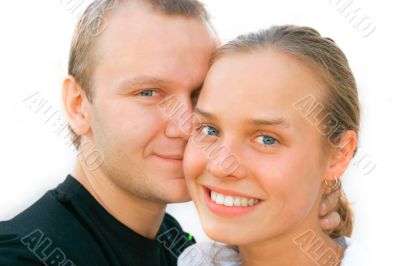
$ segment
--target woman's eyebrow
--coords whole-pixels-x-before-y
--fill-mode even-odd
[[[217,120],[216,116],[215,115],[211,113],[200,109],[201,108],[195,107],[194,108],[194,113],[198,114],[206,118]]]
[[[283,118],[269,118],[267,119],[255,119],[249,120],[249,124],[251,124],[260,126],[278,126],[283,128],[287,128],[290,127],[290,123],[286,120]]]
[[[248,124],[259,126],[278,126],[283,128],[287,128],[290,127],[290,123],[282,117],[277,117],[279,118],[258,119],[251,119],[247,121],[247,125]],[[214,120],[217,120],[217,117],[213,114],[207,111],[201,109],[197,107],[194,108],[194,113],[198,114],[206,118]]]

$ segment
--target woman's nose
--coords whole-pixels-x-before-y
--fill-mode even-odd
[[[247,173],[245,165],[241,161],[238,155],[239,153],[235,151],[228,146],[224,146],[220,147],[218,151],[213,154],[209,154],[207,169],[213,176],[220,178],[235,178],[240,179],[245,177]]]

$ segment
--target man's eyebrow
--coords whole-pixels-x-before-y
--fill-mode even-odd
[[[133,77],[123,78],[121,79],[116,81],[114,87],[118,89],[123,88],[129,88],[142,85],[150,85],[148,84],[155,85],[166,85],[170,84],[170,82],[166,80],[160,78],[148,76],[137,76]]]

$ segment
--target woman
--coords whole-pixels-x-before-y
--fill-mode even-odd
[[[187,146],[184,162],[184,169],[189,190],[200,216],[203,228],[209,237],[227,245],[213,244],[197,244],[187,249],[180,257],[178,265],[355,265],[357,251],[349,237],[352,231],[352,219],[351,210],[343,193],[340,201],[339,212],[343,220],[342,225],[328,236],[323,232],[318,221],[318,207],[325,191],[335,189],[341,189],[339,179],[345,171],[356,151],[360,116],[356,84],[345,55],[331,39],[322,37],[312,27],[276,26],[266,30],[241,36],[220,48],[212,59],[211,66],[195,109],[194,132]]]

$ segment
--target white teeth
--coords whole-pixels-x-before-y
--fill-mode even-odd
[[[214,201],[216,201],[216,198],[217,194],[213,191],[211,191],[211,199]]]
[[[241,205],[242,207],[246,207],[247,205],[248,200],[245,198],[241,198]]]
[[[217,204],[221,204],[221,206],[224,202],[224,195],[216,193],[217,195],[216,200],[215,200]]]
[[[235,197],[234,202],[234,206],[241,206],[241,198],[239,197]]]
[[[248,202],[249,207],[250,206],[253,206],[254,204],[254,199],[250,199]]]
[[[234,200],[235,199],[231,196],[225,196],[224,199],[224,203],[222,203],[226,206],[233,206]]]
[[[258,199],[251,198],[247,198],[235,196],[225,195],[212,191],[211,192],[211,200],[215,202],[220,205],[231,206],[229,207],[233,206],[240,207],[238,206],[245,207],[249,207],[259,203]]]

